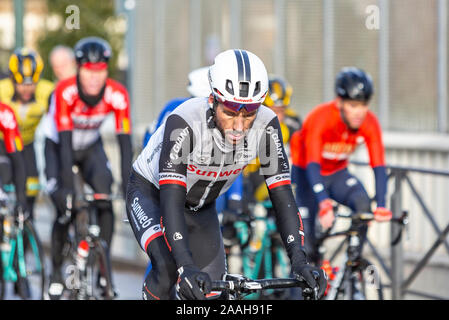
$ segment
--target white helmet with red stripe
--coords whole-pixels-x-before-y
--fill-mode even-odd
[[[227,101],[242,104],[253,104],[262,103],[265,99],[268,89],[268,80],[267,71],[263,62],[254,54],[246,50],[232,49],[223,52],[217,55],[212,66],[209,69],[209,82],[213,95],[220,101]]]

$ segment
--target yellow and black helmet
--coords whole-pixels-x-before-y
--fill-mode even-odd
[[[11,56],[9,62],[9,69],[12,77],[15,83],[22,84],[22,83],[26,84],[37,83],[38,81],[44,65],[42,60],[38,53],[33,50],[26,48],[17,48]]]
[[[269,88],[268,93],[263,104],[269,107],[285,107],[289,106],[293,90],[289,83],[285,80],[279,77],[275,76],[269,76]]]

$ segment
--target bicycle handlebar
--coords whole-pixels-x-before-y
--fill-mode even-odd
[[[337,212],[336,217],[350,219],[359,221],[364,222],[369,222],[375,220],[374,215],[374,214],[370,212],[365,212],[367,213],[362,213],[348,214],[350,215],[338,213]],[[394,217],[388,221],[384,221],[387,222],[392,222],[404,225],[408,224],[408,212],[404,211],[401,217],[397,218]]]
[[[227,290],[240,293],[253,293],[261,290],[274,289],[283,289],[297,287],[301,287],[304,297],[307,299],[314,300],[318,300],[318,288],[311,289],[304,279],[288,278],[261,279],[253,280],[237,275],[226,275],[232,279],[227,280],[216,280],[212,281],[212,291],[218,291]]]
[[[111,201],[122,198],[119,194],[92,193],[87,194],[83,194],[81,200],[76,200],[73,204],[71,198],[67,199],[67,209],[63,215],[58,218],[58,222],[64,225],[71,221],[72,213],[72,208],[78,210],[83,207],[85,201],[87,204],[92,203],[96,201]]]

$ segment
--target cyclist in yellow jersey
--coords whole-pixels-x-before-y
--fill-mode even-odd
[[[268,92],[263,104],[275,112],[280,123],[283,143],[285,146],[289,144],[290,138],[294,132],[301,128],[301,120],[295,111],[290,107],[290,103],[293,90],[289,83],[281,77],[273,75],[270,75]],[[269,199],[268,189],[266,187],[264,177],[259,173],[260,163],[258,158],[256,158],[244,169],[243,173],[245,180],[244,184],[247,194],[249,202],[260,202]],[[285,150],[290,159],[290,151],[287,146]]]
[[[27,188],[27,195],[28,207],[32,217],[34,203],[35,199],[39,192],[39,183],[37,166],[34,145],[35,133],[42,117],[47,111],[49,103],[49,98],[54,88],[53,82],[40,78],[44,65],[42,60],[38,53],[33,50],[25,48],[19,48],[14,51],[9,60],[9,65],[10,77],[0,81],[0,101],[9,105],[13,110],[17,119],[24,146],[23,152],[25,159],[27,180],[26,184]],[[5,181],[11,180],[11,171],[9,165],[2,162],[0,165],[0,173]],[[5,155],[5,151],[0,147],[0,156]]]

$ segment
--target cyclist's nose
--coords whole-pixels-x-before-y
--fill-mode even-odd
[[[238,131],[244,131],[244,116],[243,118],[242,114],[240,114],[234,118],[233,125],[233,130]]]

